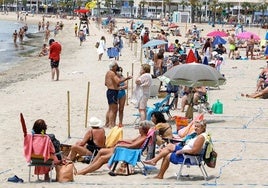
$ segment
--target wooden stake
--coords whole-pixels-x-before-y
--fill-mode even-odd
[[[71,92],[67,91],[67,109],[68,107],[67,112],[67,118],[68,120],[67,119],[68,125],[68,138],[71,138],[70,133],[70,93]]]
[[[126,91],[126,105],[129,105],[128,100],[129,92],[127,91],[129,91],[127,86]],[[127,72],[127,78],[129,76],[129,72]],[[127,79],[127,85],[128,87],[128,82],[129,82]]]
[[[88,113],[89,100],[90,86],[90,82],[88,82],[87,91],[86,107],[85,124],[85,128],[87,128]]]

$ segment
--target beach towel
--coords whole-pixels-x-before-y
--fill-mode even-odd
[[[114,58],[119,56],[119,49],[115,47],[111,47],[107,49],[107,54],[109,58]]]

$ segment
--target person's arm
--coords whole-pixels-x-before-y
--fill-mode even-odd
[[[203,147],[203,145],[205,141],[205,137],[203,135],[199,135],[195,141],[193,147],[194,148],[188,149],[183,149],[176,152],[177,156],[179,154],[185,154],[183,153],[195,155],[200,153]]]
[[[88,130],[84,136],[84,137],[80,143],[79,145],[82,146],[84,146],[87,142],[92,136],[92,134],[91,130],[92,129]]]
[[[123,143],[119,143],[117,146],[129,148],[136,149],[140,148],[144,142],[146,138],[145,136],[145,138],[140,136],[139,136],[131,142],[127,143],[128,142]]]

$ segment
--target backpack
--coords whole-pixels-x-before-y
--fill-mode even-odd
[[[99,42],[96,42],[95,47],[98,48],[100,44]]]
[[[216,164],[217,156],[217,154],[214,148],[211,137],[208,133],[206,140],[207,143],[205,144],[207,144],[205,153],[204,157],[204,161],[207,166],[211,168],[215,168]]]

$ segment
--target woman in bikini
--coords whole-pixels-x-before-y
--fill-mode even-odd
[[[82,156],[92,156],[93,154],[93,152],[95,156],[100,149],[105,147],[105,131],[103,127],[101,126],[102,122],[98,118],[94,117],[92,117],[89,122],[91,127],[86,133],[84,137],[81,141],[79,141],[74,145],[72,146],[69,154],[67,158],[68,160],[75,161],[77,157],[77,155]]]

